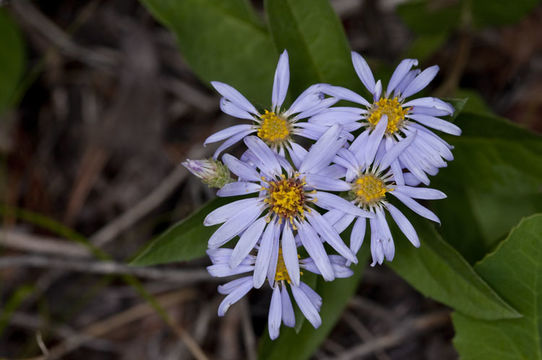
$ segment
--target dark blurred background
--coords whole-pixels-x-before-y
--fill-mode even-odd
[[[17,106],[3,115],[0,124],[0,142],[3,207],[0,240],[0,251],[11,258],[0,257],[0,358],[123,359],[189,359],[203,351],[210,359],[254,359],[258,340],[266,324],[269,297],[256,292],[230,310],[224,319],[215,315],[221,296],[216,291],[217,281],[205,273],[206,260],[137,270],[124,265],[151,239],[210,199],[213,193],[178,165],[183,159],[208,157],[214,149],[202,147],[202,142],[209,134],[235,121],[220,113],[218,96],[195,77],[177,49],[174,36],[154,20],[150,13],[135,0],[39,1],[11,0],[0,3],[20,27],[27,51]],[[483,27],[454,26],[444,32],[423,37],[405,14],[402,0],[335,0],[331,2],[343,23],[352,48],[360,52],[379,69],[392,69],[405,56],[421,57],[423,66],[438,64],[442,70],[433,85],[433,94],[444,97],[469,97],[469,106],[500,115],[540,133],[542,127],[542,5],[512,25]],[[367,269],[359,289],[335,328],[314,357],[318,359],[336,358],[395,359],[456,359],[452,344],[453,330],[444,307],[423,297],[385,266]],[[132,275],[167,311],[169,326],[127,281],[126,275]],[[111,257],[106,264],[79,242],[87,240]],[[454,3],[447,0],[431,2],[438,9]],[[374,345],[354,353],[349,350],[364,343]],[[260,1],[253,1],[260,13],[263,7]],[[407,318],[419,322],[405,324],[402,320]]]

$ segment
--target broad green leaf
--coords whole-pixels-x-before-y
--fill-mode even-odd
[[[415,288],[423,294],[447,305],[462,313],[481,319],[493,319],[514,318],[520,316],[517,312],[499,297],[484,281],[458,252],[441,238],[434,228],[428,221],[416,219],[411,220],[419,236],[421,244],[420,248],[415,248],[408,241],[393,225],[396,250],[396,258],[387,264]]]
[[[216,80],[224,82],[236,88],[249,99],[265,106],[270,104],[272,80],[278,56],[269,35],[255,17],[248,1],[242,0],[141,0],[157,18],[172,30],[177,37],[180,51],[195,73],[205,82]]]
[[[436,201],[431,203],[443,221],[438,231],[472,263],[481,258],[501,239],[505,237],[511,227],[523,217],[542,210],[542,138],[506,120],[493,117],[464,113],[459,115],[455,122],[464,131],[460,137],[444,137],[448,142],[456,147],[453,151],[455,159],[432,180],[431,186],[440,189],[448,195],[447,199]]]
[[[358,256],[359,262],[353,269],[355,274],[352,277],[344,279],[337,279],[331,282],[326,282],[320,276],[317,282],[316,290],[322,297],[323,304],[320,313],[322,320],[322,324],[318,329],[314,329],[308,321],[304,321],[299,334],[293,329],[282,327],[280,336],[275,341],[270,340],[267,334],[262,337],[259,349],[259,354],[258,359],[263,360],[277,360],[294,359],[299,360],[308,359],[325,339],[336,323],[339,319],[347,303],[356,290],[361,278],[362,272],[367,262],[368,253],[366,246]]]
[[[24,65],[24,45],[22,37],[17,26],[10,17],[6,9],[0,8],[0,48],[2,53],[0,57],[0,115],[2,115],[7,108],[11,106],[14,99],[15,91],[21,77]]]
[[[217,228],[218,226],[207,227],[203,225],[203,220],[211,211],[220,206],[232,201],[232,198],[216,198],[208,203],[188,217],[174,225],[160,235],[141,251],[141,253],[129,264],[137,266],[146,266],[183,261],[187,261],[204,256],[207,248],[207,242],[209,238]]]
[[[462,360],[477,359],[484,359],[515,360],[519,359],[532,360],[542,360],[542,214],[538,214],[523,220],[499,246],[495,252],[488,255],[480,263],[475,266],[475,270],[506,300],[522,313],[523,317],[516,319],[492,321],[487,321],[476,319],[457,313],[453,314],[452,318],[456,332],[454,343],[460,355]]]
[[[279,51],[288,50],[291,65],[292,93],[297,95],[307,87],[318,82],[325,82],[348,87],[354,89],[358,88],[360,83],[354,71],[350,57],[349,46],[342,25],[333,10],[328,0],[265,0],[265,7],[269,20],[269,25],[273,39]]]
[[[461,110],[467,112],[474,113],[478,115],[486,115],[490,116],[494,114],[493,113],[487,104],[478,92],[472,89],[467,89],[463,88],[456,91],[455,95],[456,97],[469,99]],[[459,111],[456,107],[456,113]]]

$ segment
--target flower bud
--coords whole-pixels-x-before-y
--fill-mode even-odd
[[[187,159],[187,160],[181,164],[193,174],[202,180],[202,182],[213,188],[222,188],[224,185],[233,181],[229,170],[222,162],[212,159],[194,160]]]

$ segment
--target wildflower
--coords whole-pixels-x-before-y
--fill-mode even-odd
[[[221,162],[213,159],[199,160],[192,160],[188,159],[181,164],[193,174],[202,180],[202,182],[213,188],[221,188],[226,184],[232,182],[233,180],[227,167]]]
[[[218,316],[224,316],[229,307],[238,301],[254,288],[254,273],[264,240],[270,239],[272,244],[270,265],[266,274],[269,285],[272,289],[272,293],[268,318],[268,326],[270,338],[274,340],[279,335],[281,323],[289,327],[295,327],[295,317],[290,293],[303,314],[312,325],[317,329],[321,323],[319,312],[323,299],[308,285],[300,280],[297,285],[292,282],[291,273],[286,268],[282,250],[279,245],[279,233],[274,231],[273,228],[268,228],[258,240],[261,244],[254,249],[254,254],[249,254],[235,267],[230,267],[233,250],[225,248],[207,250],[213,264],[207,268],[211,276],[222,277],[243,274],[243,276],[218,287],[218,291],[226,296],[219,306],[218,311]],[[342,256],[332,255],[328,258],[332,265],[335,277],[341,278],[350,277],[354,273],[345,265],[346,261]],[[318,269],[311,258],[296,260],[298,264],[298,277],[304,273],[300,269],[319,274]]]
[[[235,125],[220,131],[208,137],[205,141],[205,145],[225,140],[217,149],[214,155],[215,159],[222,151],[240,141],[245,137],[251,134],[255,134],[274,150],[284,155],[286,151],[302,148],[292,140],[294,135],[316,140],[320,137],[327,128],[306,122],[299,122],[299,120],[305,119],[333,105],[338,99],[326,98],[319,85],[314,85],[305,90],[292,104],[288,109],[283,109],[283,104],[289,87],[289,66],[288,53],[284,50],[279,59],[275,74],[272,95],[272,106],[261,114],[239,91],[224,83],[216,81],[211,82],[212,86],[222,95],[220,106],[223,112],[236,118],[250,120],[252,124]]]
[[[393,205],[387,201],[388,194],[393,196],[419,215],[436,222],[440,223],[438,216],[413,199],[442,199],[447,196],[440,191],[433,189],[408,186],[399,184],[390,166],[404,151],[414,144],[419,133],[415,131],[403,140],[393,145],[385,152],[379,150],[378,142],[388,125],[387,117],[383,117],[370,135],[362,134],[352,143],[348,150],[344,148],[334,160],[346,169],[345,179],[350,185],[350,198],[352,203],[364,210],[374,214],[374,218],[369,219],[371,242],[372,266],[383,263],[384,259],[391,261],[394,257],[395,249],[392,236],[386,220],[385,211],[389,213],[400,229],[415,247],[419,247],[420,243],[415,229],[406,217]],[[351,234],[350,245],[352,252],[357,253],[362,245],[366,231],[366,218],[344,213],[338,210],[334,210],[325,215],[328,222],[333,223],[336,230],[340,232],[355,220]]]
[[[364,126],[369,132],[373,132],[383,118],[387,118],[387,126],[383,136],[386,140],[386,149],[392,144],[402,141],[411,134],[417,131],[417,136],[409,148],[405,149],[399,156],[396,163],[391,166],[395,168],[395,174],[399,173],[398,169],[405,168],[422,183],[429,184],[427,174],[435,175],[440,167],[446,167],[446,161],[453,161],[452,147],[433,132],[430,128],[454,135],[460,135],[461,131],[459,127],[438,117],[453,114],[454,110],[451,105],[439,99],[432,97],[423,97],[415,99],[407,99],[422,90],[433,80],[439,69],[436,65],[428,68],[423,71],[410,69],[418,64],[417,60],[411,59],[405,59],[396,68],[390,80],[386,91],[382,94],[382,84],[380,80],[376,81],[368,65],[361,55],[352,51],[352,60],[357,74],[363,84],[373,96],[373,102],[371,103],[351,90],[335,86],[325,86],[324,90],[328,95],[360,104],[362,108],[346,107],[330,109],[311,118],[309,121],[317,125],[329,126],[334,123],[349,124],[354,127],[351,123],[361,120],[360,126]],[[403,184],[402,177],[398,177],[399,184]]]
[[[294,284],[299,286],[299,272],[295,237],[297,233],[300,242],[312,259],[326,281],[334,280],[334,272],[322,242],[326,242],[342,256],[351,262],[357,263],[357,259],[330,224],[319,213],[315,206],[328,210],[338,208],[347,213],[362,217],[373,217],[366,211],[361,209],[342,198],[326,191],[348,191],[351,185],[343,181],[322,175],[337,152],[344,144],[346,139],[339,137],[341,130],[339,126],[333,126],[319,139],[305,155],[296,172],[283,157],[273,152],[259,137],[251,136],[244,139],[254,162],[254,167],[228,154],[223,155],[223,161],[230,170],[239,177],[238,181],[227,184],[218,191],[217,196],[237,196],[257,193],[257,196],[238,200],[218,208],[209,214],[203,222],[208,226],[224,223],[209,239],[209,248],[215,249],[225,244],[239,234],[239,240],[235,246],[230,261],[230,267],[235,268],[242,262],[255,246],[261,235],[267,232],[279,234],[285,265]],[[257,289],[263,284],[271,257],[272,242],[264,236],[261,242],[254,272],[254,285]]]

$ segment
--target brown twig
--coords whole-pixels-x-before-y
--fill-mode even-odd
[[[395,346],[410,338],[439,327],[448,324],[450,320],[449,315],[449,311],[441,311],[406,320],[401,323],[390,333],[376,338],[370,342],[361,344],[350,349],[344,352],[339,356],[334,359],[339,360],[360,359],[375,352]]]
[[[60,239],[23,233],[15,230],[5,229],[0,229],[0,246],[1,246],[22,251],[34,252],[43,254],[58,255],[69,257],[83,258],[92,256],[88,249],[81,245]]]
[[[342,318],[363,341],[363,343],[367,343],[374,340],[375,337],[355,315],[346,311]],[[375,351],[375,355],[377,359],[382,360],[390,360],[388,355],[382,351]]]
[[[110,222],[105,226],[89,238],[92,244],[99,247],[102,247],[125,231],[131,227],[138,221],[162,203],[179,185],[188,175],[187,171],[183,166],[178,166],[162,181],[163,182],[137,204]],[[204,157],[208,150],[201,148],[197,148],[190,152],[189,157],[196,157],[194,158]]]
[[[49,356],[42,360],[52,360],[57,359],[65,355],[74,350],[86,342],[89,337],[100,337],[105,335],[114,330],[140,319],[155,313],[155,310],[147,303],[142,303],[104,320],[95,323],[82,329],[79,334],[70,338],[49,350]],[[175,305],[193,298],[195,294],[193,290],[183,290],[168,294],[157,298],[158,303],[165,308]],[[180,338],[185,342],[195,358],[199,360],[208,359],[199,346],[188,333],[184,332],[177,326],[177,331]]]
[[[57,269],[105,275],[131,275],[146,279],[173,282],[184,285],[201,281],[215,281],[204,269],[184,270],[159,269],[148,267],[133,267],[122,264],[106,261],[93,261],[77,259],[72,260],[38,255],[24,255],[21,256],[0,257],[0,269],[14,267],[34,267],[52,269]]]

